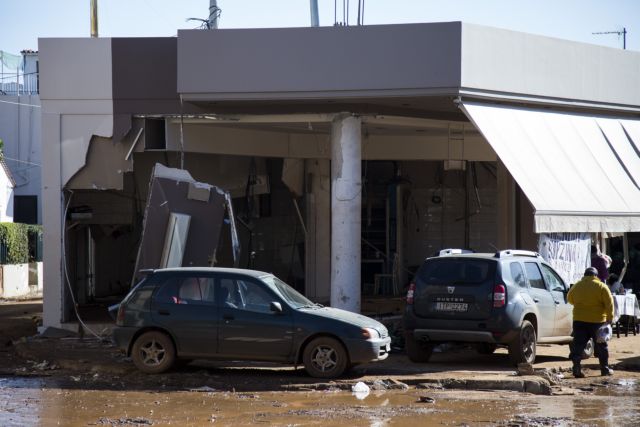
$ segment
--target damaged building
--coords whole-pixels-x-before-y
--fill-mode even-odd
[[[191,230],[184,244],[203,254],[185,258],[181,265],[235,266],[272,272],[315,301],[355,311],[378,313],[397,310],[412,273],[424,258],[446,248],[465,248],[487,252],[508,248],[537,249],[541,233],[620,233],[640,231],[640,53],[455,22],[449,23],[346,27],[179,31],[176,38],[40,39],[45,249],[44,326],[62,326],[75,321],[74,307],[87,311],[121,299],[136,277],[146,215],[160,215],[151,247],[160,258],[173,220],[176,230],[188,222],[180,204],[169,210],[149,202],[155,166],[187,171],[192,180],[216,188],[206,198],[228,194],[229,212],[210,216],[211,227]]]

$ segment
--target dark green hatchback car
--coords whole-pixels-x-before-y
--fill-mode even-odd
[[[326,378],[337,377],[354,365],[387,358],[390,348],[390,337],[384,325],[368,317],[342,310],[323,306],[312,302],[272,274],[252,270],[213,268],[178,268],[152,271],[119,303],[113,338],[117,346],[129,355],[139,370],[149,373],[159,373],[171,368],[177,360],[212,359],[267,361],[296,364],[302,363],[310,376]]]

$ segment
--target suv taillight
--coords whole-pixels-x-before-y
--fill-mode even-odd
[[[414,302],[414,295],[416,287],[417,286],[413,283],[410,283],[407,293],[406,299],[406,303],[411,306]]]
[[[493,307],[499,308],[500,307],[504,307],[506,304],[506,290],[505,286],[501,284],[498,284],[494,286],[493,295]]]
[[[116,320],[116,325],[120,326],[124,326],[125,314],[125,307],[124,303],[121,303],[118,308]]]

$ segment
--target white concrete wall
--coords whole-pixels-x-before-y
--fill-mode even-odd
[[[29,264],[14,264],[12,265],[0,265],[2,272],[2,298],[13,298],[26,296],[30,294],[29,279]]]
[[[91,138],[95,133],[109,138],[113,130],[112,70],[111,57],[111,39],[106,38],[84,39],[39,39],[40,73],[40,97],[42,101],[42,155],[47,161],[43,163],[42,173],[43,225],[45,230],[44,237],[44,287],[43,326],[60,327],[64,318],[64,288],[63,254],[65,250],[62,244],[64,186],[84,163]]]
[[[13,197],[14,193],[13,185],[4,170],[0,166],[0,222],[13,222],[13,217],[14,201]]]

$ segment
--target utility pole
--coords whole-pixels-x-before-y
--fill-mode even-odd
[[[93,38],[97,38],[98,36],[98,10],[97,1],[99,0],[91,0],[90,7],[90,13],[91,37]]]
[[[210,29],[218,29],[218,22],[220,15],[220,10],[217,5],[217,0],[210,0],[209,10],[208,27]]]
[[[627,31],[625,26],[621,31],[615,31],[599,32],[595,32],[591,34],[598,35],[613,34],[617,34],[618,36],[622,35],[623,37],[623,50],[626,50],[626,37]]]
[[[319,26],[318,7],[318,1],[316,0],[310,0],[310,8],[311,26],[313,27],[317,27]]]

